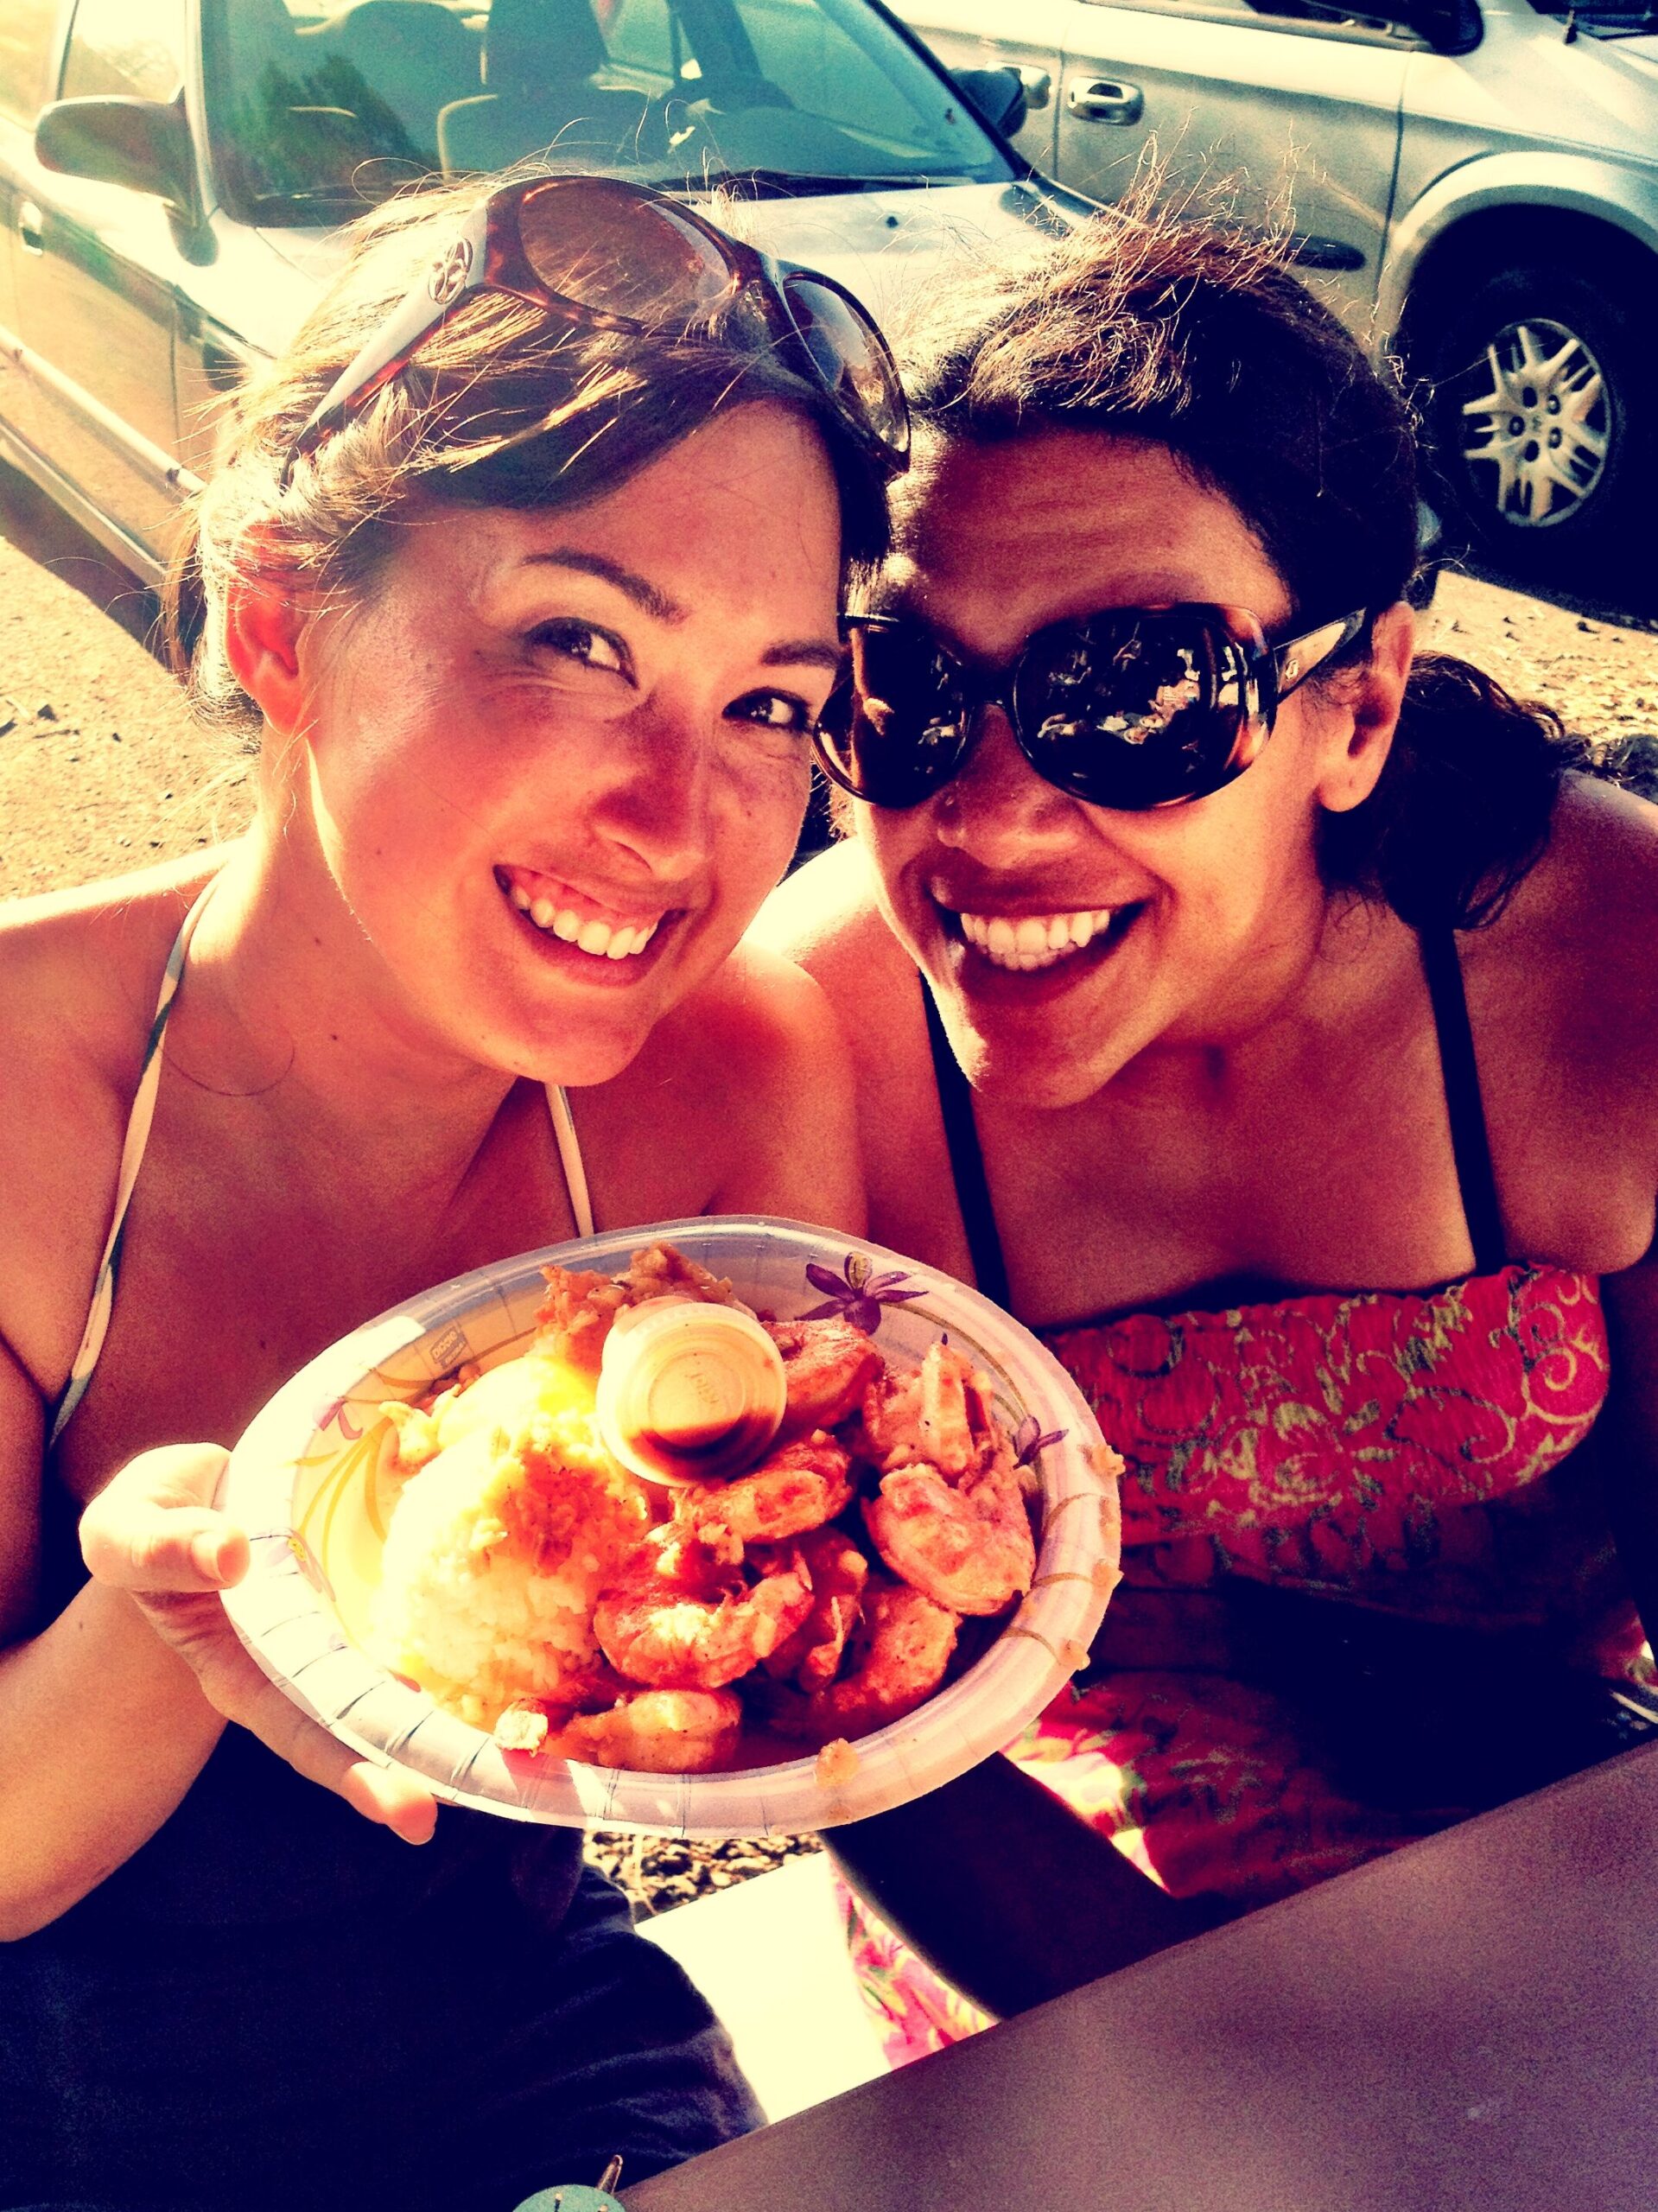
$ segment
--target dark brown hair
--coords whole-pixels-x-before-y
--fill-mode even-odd
[[[199,713],[257,741],[263,721],[231,671],[223,647],[226,597],[236,580],[252,577],[304,590],[314,601],[349,604],[369,588],[399,525],[436,506],[572,507],[613,490],[701,425],[736,405],[769,400],[808,416],[821,435],[840,490],[843,562],[861,566],[880,558],[887,530],[884,480],[821,393],[770,354],[696,335],[603,332],[562,324],[530,304],[489,292],[475,295],[422,347],[414,362],[283,482],[283,462],[299,430],[343,368],[454,233],[460,219],[503,181],[496,177],[426,188],[376,210],[354,228],[347,264],[281,359],[238,397],[209,480],[188,509],[163,598],[163,632],[171,665],[186,682]]]
[[[1042,426],[1092,429],[1155,439],[1201,483],[1223,494],[1254,532],[1290,591],[1297,620],[1310,626],[1363,607],[1373,617],[1407,595],[1418,566],[1419,500],[1414,424],[1399,384],[1372,367],[1339,321],[1289,273],[1279,248],[1224,226],[1155,212],[1143,188],[1122,208],[1094,219],[1032,262],[956,287],[911,335],[911,399],[916,421],[947,440],[999,442]],[[1585,761],[1548,709],[1519,704],[1491,678],[1448,655],[1422,654],[1413,665],[1389,757],[1373,794],[1352,811],[1322,817],[1319,860],[1327,881],[1382,898],[1411,924],[1475,926],[1494,917],[1543,849],[1563,773]],[[1369,625],[1322,681],[1366,657]]]

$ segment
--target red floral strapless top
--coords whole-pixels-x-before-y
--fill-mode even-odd
[[[1490,1700],[1445,1680],[1449,1735],[1478,1737],[1503,1697],[1509,1630],[1540,1630],[1571,1667],[1610,1677],[1649,1678],[1650,1666],[1587,1471],[1566,1463],[1604,1403],[1609,1371],[1604,1321],[1593,1280],[1554,1267],[1512,1266],[1427,1292],[1320,1295],[1166,1317],[1142,1314],[1044,1332],[1123,1457],[1124,1575],[1090,1664],[1009,1747],[1013,1756],[1172,1892],[1260,1904],[1354,1866],[1443,1824],[1465,1805],[1389,1801],[1343,1775],[1301,1693],[1319,1691],[1313,1646],[1274,1684],[1252,1674],[1230,1640],[1239,1587],[1312,1593],[1327,1619],[1401,1622],[1407,1651],[1421,1623],[1493,1631]],[[985,2022],[856,1899],[846,1897],[854,1963],[891,2063],[925,2055]],[[1385,1706],[1397,1695],[1407,1745],[1420,1722],[1422,1674],[1395,1679],[1384,1656],[1377,1686]],[[1521,1731],[1536,1728],[1540,1765],[1549,1764],[1551,1712],[1528,1701],[1535,1678],[1514,1685]],[[1345,1660],[1333,1696],[1337,1732],[1363,1727]]]
[[[1451,1132],[1477,1272],[1437,1290],[1312,1295],[1168,1316],[1144,1313],[1041,1332],[1093,1405],[1106,1438],[1123,1455],[1123,1577],[1089,1662],[1008,1750],[1168,1891],[1259,1904],[1315,1882],[1617,1747],[1594,1677],[1651,1681],[1652,1666],[1617,1561],[1584,1443],[1607,1395],[1609,1362],[1604,1315],[1592,1279],[1552,1265],[1503,1265],[1502,1231],[1454,940],[1446,931],[1421,944],[1441,1052]],[[850,1904],[854,1956],[893,2062],[919,2055],[981,2024],[981,2018],[861,1907]],[[1007,1302],[1007,1281],[969,1094],[929,994],[923,997],[959,1207],[981,1289]]]
[[[1147,1314],[1044,1332],[1094,1406],[1107,1439],[1122,1453],[1126,1585],[1195,1592],[1231,1573],[1439,1620],[1536,1623],[1581,1613],[1610,1573],[1610,1539],[1581,1484],[1544,1480],[1588,1433],[1607,1394],[1609,1346],[1594,1281],[1554,1267],[1516,1265],[1424,1293],[1327,1294],[1164,1318]]]

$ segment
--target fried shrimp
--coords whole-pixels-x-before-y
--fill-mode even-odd
[[[767,1672],[778,1681],[792,1681],[806,1692],[823,1688],[835,1678],[848,1637],[860,1618],[861,1596],[869,1573],[868,1561],[856,1545],[837,1528],[826,1528],[803,1535],[797,1546],[810,1574],[814,1602],[804,1624],[763,1662]]]
[[[718,1689],[751,1670],[802,1625],[812,1606],[809,1572],[793,1548],[752,1549],[741,1567],[731,1567],[684,1528],[671,1523],[651,1532],[626,1561],[619,1575],[599,1597],[594,1611],[594,1634],[609,1662],[628,1680],[657,1688]]]
[[[737,1694],[727,1689],[695,1690],[657,1688],[623,1695],[607,1712],[575,1714],[546,1738],[541,1748],[557,1756],[604,1766],[650,1773],[708,1772],[727,1764],[736,1745],[744,1711]]]
[[[819,1744],[863,1735],[908,1713],[931,1694],[942,1681],[956,1645],[959,1616],[910,1586],[875,1574],[864,1592],[861,1618],[848,1647],[848,1669],[840,1679],[810,1694],[774,1686],[765,1703],[768,1717],[779,1733]]]
[[[995,1433],[993,1418],[970,1363],[956,1348],[940,1341],[929,1347],[918,1372],[904,1376],[888,1375],[868,1389],[863,1406],[863,1432],[871,1456],[882,1471],[923,1463],[950,1477],[963,1474],[975,1465],[983,1444]]]
[[[882,1477],[879,1496],[864,1503],[865,1525],[884,1562],[914,1588],[956,1612],[986,1617],[1000,1614],[1030,1586],[1035,1570],[1035,1546],[1018,1477],[1007,1456],[991,1456],[982,1468],[954,1482],[931,1465],[902,1466]]]
[[[869,1387],[882,1376],[886,1366],[881,1352],[870,1337],[842,1319],[831,1318],[769,1323],[767,1327],[783,1357],[787,1396],[782,1433],[786,1437],[816,1429],[829,1429],[857,1412]]]
[[[850,1453],[829,1434],[818,1430],[773,1451],[753,1472],[724,1483],[684,1484],[677,1493],[676,1521],[727,1560],[740,1559],[745,1545],[781,1541],[823,1527],[851,1502],[854,1486]]]
[[[1020,1463],[1052,1441],[948,1339],[900,1370],[835,1300],[810,1319],[765,1319],[669,1243],[644,1244],[615,1276],[549,1267],[535,1338],[516,1356],[463,1369],[425,1404],[390,1404],[397,1489],[373,1611],[376,1654],[517,1758],[544,1754],[645,1773],[708,1773],[816,1748],[823,1786],[839,1789],[857,1769],[855,1739],[920,1707],[961,1663],[962,1619],[1007,1617],[1037,1575],[1032,1510],[1042,1478]]]
[[[728,1281],[717,1277],[669,1245],[657,1243],[634,1252],[626,1275],[616,1279],[595,1272],[569,1270],[553,1264],[542,1270],[549,1287],[536,1317],[542,1333],[537,1350],[596,1375],[611,1328],[620,1311],[665,1295],[706,1303],[740,1306]]]

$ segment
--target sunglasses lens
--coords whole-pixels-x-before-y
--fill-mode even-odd
[[[597,179],[555,181],[526,193],[518,207],[518,238],[530,267],[552,294],[575,305],[645,326],[702,320],[714,315],[736,289],[736,272],[718,242],[671,207]]]
[[[799,337],[810,355],[825,388],[845,412],[867,426],[880,447],[899,458],[908,454],[909,415],[892,358],[875,326],[851,300],[808,273],[795,271],[785,276],[782,289]]]
[[[1229,779],[1240,737],[1249,721],[1250,654],[1218,621],[1189,608],[1106,615],[1039,633],[1026,651],[1013,691],[1016,715],[1026,751],[1046,780],[1092,803],[1120,810],[1144,810],[1207,795]]]
[[[826,768],[839,784],[872,804],[893,809],[914,805],[955,772],[968,741],[970,711],[956,668],[918,629],[867,629],[854,625],[851,633],[851,670],[819,719],[817,744]]]

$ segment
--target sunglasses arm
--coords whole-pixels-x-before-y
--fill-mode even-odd
[[[1360,609],[1286,641],[1271,649],[1277,699],[1280,702],[1356,637],[1368,620],[1368,610]]]
[[[424,270],[400,302],[335,380],[295,441],[284,474],[284,483],[295,459],[323,441],[403,368],[419,346],[489,275],[487,203],[473,211],[455,242],[438,262]]]

